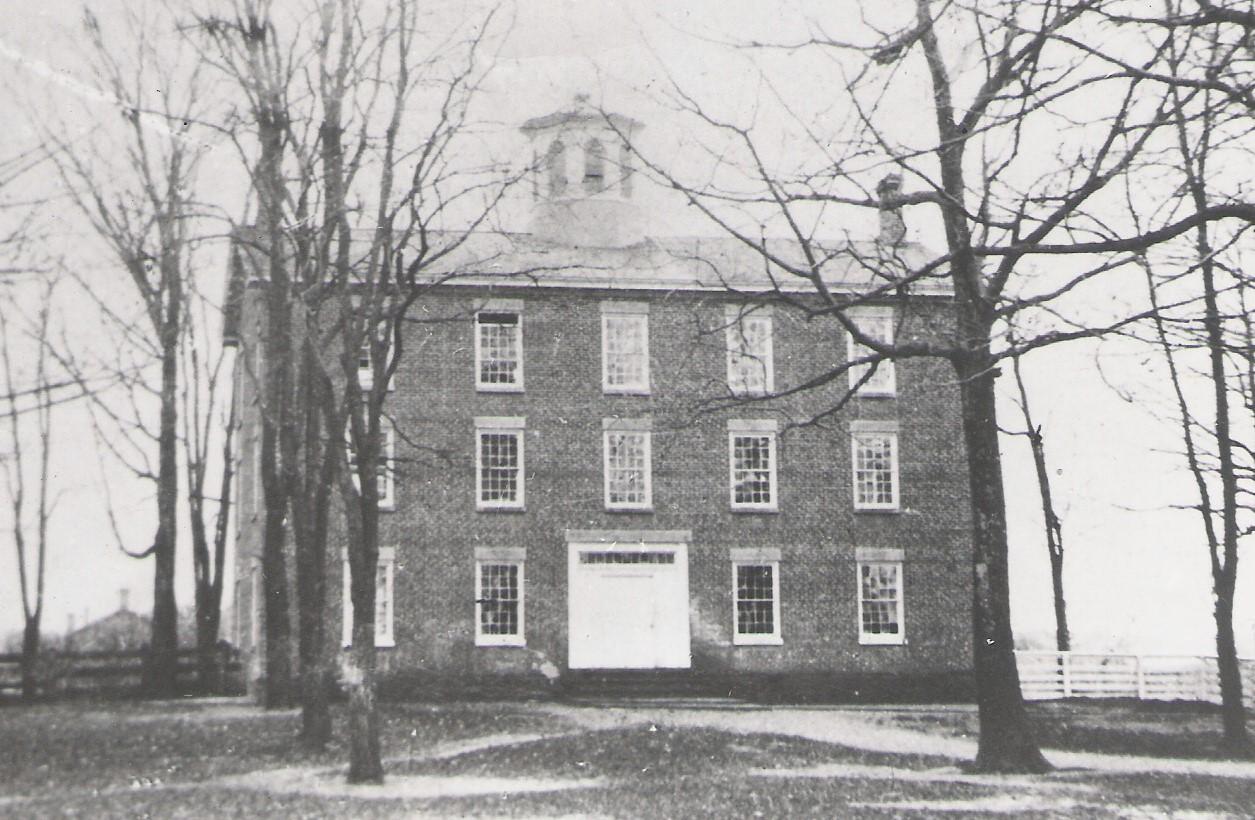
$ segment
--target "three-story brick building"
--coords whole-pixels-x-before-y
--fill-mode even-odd
[[[667,670],[672,679],[700,680],[721,691],[899,697],[912,688],[952,692],[965,686],[971,667],[970,521],[957,392],[945,363],[920,358],[881,364],[865,382],[862,368],[807,390],[791,392],[860,352],[838,324],[772,296],[773,289],[805,304],[811,285],[769,279],[760,256],[736,240],[644,236],[622,137],[640,126],[576,107],[523,125],[541,161],[531,232],[477,236],[477,253],[497,263],[425,293],[388,401],[390,469],[383,482],[376,636],[384,685],[505,682],[526,686],[614,670]],[[255,656],[260,639],[260,495],[253,453],[257,411],[243,413],[236,596],[238,641]],[[888,339],[944,333],[954,319],[943,280],[928,280],[904,297],[858,309],[859,325]],[[888,243],[895,257],[923,256],[888,213],[881,237],[854,254],[830,287],[865,290],[876,275],[865,263]],[[240,359],[264,374],[264,354],[244,299]],[[329,605],[348,636],[343,590],[336,584]],[[534,272],[522,278],[494,272],[521,267]],[[842,396],[861,382],[853,399],[841,407]]]

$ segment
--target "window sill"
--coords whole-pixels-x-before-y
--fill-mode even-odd
[[[860,391],[855,393],[855,398],[866,399],[893,399],[898,397],[896,391]]]
[[[904,646],[907,642],[904,636],[861,636],[858,643],[862,646]]]
[[[526,641],[520,638],[498,639],[489,639],[482,636],[477,636],[475,644],[477,648],[496,648],[519,649],[526,649]]]
[[[855,507],[854,512],[858,514],[887,515],[898,515],[904,511],[901,507],[884,508],[878,507]]]
[[[778,514],[780,511],[778,507],[773,505],[769,507],[735,506],[730,506],[730,512],[740,515],[753,514]]]
[[[783,639],[779,636],[735,636],[733,642],[734,646],[739,647],[762,647],[783,646]]]
[[[483,393],[512,393],[521,394],[525,392],[524,384],[480,384],[476,383],[476,391]]]
[[[654,508],[652,506],[634,507],[616,507],[604,506],[604,512],[611,514],[628,514],[637,513],[650,514],[654,513]]]
[[[391,649],[396,647],[395,641],[379,642],[378,640],[375,645],[375,649]],[[351,643],[343,643],[341,647],[345,650],[349,650],[353,648]]]
[[[614,387],[603,385],[603,392],[605,395],[622,396],[630,396],[647,397],[651,395],[651,390],[647,387]]]
[[[522,513],[527,511],[524,505],[515,506],[497,506],[477,505],[476,512],[499,513]]]

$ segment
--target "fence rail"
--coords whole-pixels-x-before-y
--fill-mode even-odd
[[[1133,698],[1143,700],[1176,700],[1220,703],[1220,690],[1217,662],[1214,656],[1090,653],[1016,650],[1022,690],[1025,700],[1042,700],[1072,698]],[[1255,708],[1255,659],[1240,660],[1244,699],[1248,707]]]
[[[87,694],[121,696],[139,694],[143,689],[150,658],[148,650],[120,651],[42,652],[36,660],[35,675],[39,693],[43,695],[64,695]],[[237,650],[222,646],[215,654],[216,678],[221,684],[218,688],[225,694],[238,688],[241,666]],[[22,654],[0,654],[0,697],[21,695],[22,679]],[[198,690],[199,655],[195,649],[179,649],[177,657],[177,679],[179,692],[193,692]]]

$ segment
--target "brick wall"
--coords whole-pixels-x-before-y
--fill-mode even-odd
[[[380,650],[382,676],[533,674],[566,668],[567,596],[567,529],[691,529],[688,555],[693,669],[715,675],[933,676],[970,671],[970,524],[957,391],[948,364],[926,359],[897,362],[897,397],[859,399],[814,426],[799,427],[833,406],[846,384],[716,412],[700,412],[700,402],[725,390],[724,308],[729,297],[695,293],[612,293],[586,290],[517,288],[491,295],[524,299],[525,394],[476,392],[472,312],[487,291],[451,287],[420,304],[388,408],[398,424],[396,509],[381,514],[381,546],[395,548],[395,647]],[[526,648],[478,648],[474,642],[475,547],[526,548]],[[779,548],[783,646],[734,647],[730,547]],[[517,512],[475,510],[475,416],[526,416],[526,511]],[[613,416],[653,419],[653,511],[606,512],[602,500],[602,419]],[[601,303],[603,299],[650,300],[651,396],[606,396],[601,392]],[[743,513],[729,511],[726,423],[727,419],[778,419],[779,512]],[[855,552],[859,546],[905,550],[905,645],[861,646],[858,640]],[[895,419],[899,422],[901,512],[855,512],[852,501],[849,422],[854,419]],[[846,356],[845,338],[832,320],[811,320],[778,305],[773,309],[776,389],[801,383]],[[950,319],[950,303],[939,298],[915,301],[901,337],[943,331]],[[340,585],[333,569],[330,634],[339,640]],[[241,563],[257,547],[248,536],[241,536]],[[241,481],[246,517],[250,492],[246,475]]]

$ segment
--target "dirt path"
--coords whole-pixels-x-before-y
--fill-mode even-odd
[[[672,708],[648,705],[632,707],[588,707],[545,703],[540,709],[593,729],[649,723],[679,727],[698,727],[720,729],[748,734],[761,733],[783,734],[875,752],[942,756],[961,761],[974,759],[977,747],[975,739],[940,736],[904,728],[877,724],[863,710],[819,709],[785,707],[729,709]],[[1202,775],[1255,781],[1255,762],[1135,756],[1056,750],[1046,750],[1047,758],[1059,769],[1079,769],[1109,773],[1148,773]]]

